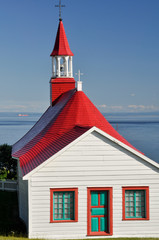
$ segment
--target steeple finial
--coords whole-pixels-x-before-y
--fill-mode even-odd
[[[62,20],[61,13],[61,8],[64,7],[65,7],[65,5],[61,5],[61,0],[59,0],[59,5],[55,5],[55,7],[59,7],[59,20],[61,21]]]

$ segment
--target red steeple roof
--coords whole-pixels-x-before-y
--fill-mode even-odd
[[[54,56],[65,55],[72,56],[74,55],[70,49],[67,38],[65,32],[62,20],[60,19],[57,33],[54,48],[50,56]]]
[[[24,176],[50,157],[62,149],[77,138],[94,126],[102,130],[106,133],[123,143],[132,148],[136,150],[133,146],[122,137],[109,123],[88,98],[82,91],[77,91],[73,89],[61,95],[61,96],[58,100],[54,106],[48,108],[41,118],[27,134],[13,146],[13,150],[12,151],[13,157],[18,157],[20,160],[20,165]]]

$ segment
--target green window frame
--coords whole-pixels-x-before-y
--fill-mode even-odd
[[[145,186],[147,187],[123,187],[123,220],[149,220],[149,187]]]
[[[56,222],[77,222],[78,220],[78,188],[57,188],[53,189],[50,189],[50,221],[51,223]]]
[[[125,193],[125,217],[128,218],[145,218],[146,216],[145,199],[145,190],[126,190]]]
[[[53,195],[53,220],[74,220],[74,192],[72,191],[68,192],[54,192]]]

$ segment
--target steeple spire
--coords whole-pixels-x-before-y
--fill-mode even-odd
[[[66,35],[62,20],[60,20],[57,33],[55,43],[54,48],[50,56],[72,56],[74,55],[71,50],[69,46],[69,45]]]

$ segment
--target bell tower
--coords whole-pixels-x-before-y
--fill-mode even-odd
[[[55,42],[54,48],[50,56],[52,57],[52,76],[50,82],[50,104],[52,105],[53,102],[63,93],[67,91],[75,88],[75,81],[73,77],[73,57],[74,55],[71,50],[68,43],[63,24],[61,17],[59,20],[59,24]]]
[[[56,77],[61,78],[59,77],[71,78],[73,77],[73,73],[72,60],[72,56],[62,55],[58,56],[60,55],[51,55],[52,57],[52,78],[58,78]]]

